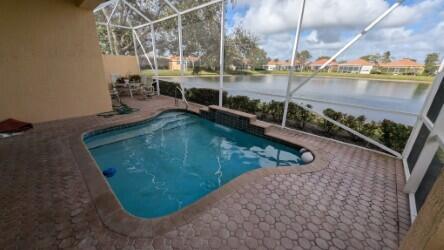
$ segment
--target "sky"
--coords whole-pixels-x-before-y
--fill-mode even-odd
[[[338,60],[348,60],[358,58],[365,55],[391,51],[393,59],[413,58],[423,62],[427,54],[434,52],[444,55],[444,0],[407,0],[390,15],[341,56]],[[309,50],[314,59],[320,56],[331,56],[380,15],[396,2],[396,0],[306,0],[306,4],[299,50]],[[227,6],[226,25],[229,33],[235,27],[240,26],[259,37],[260,45],[267,53],[270,58],[277,58],[285,60],[290,58],[294,40],[301,0],[236,0],[234,5]]]

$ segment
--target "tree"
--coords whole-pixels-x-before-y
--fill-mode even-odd
[[[199,67],[211,70],[215,70],[219,67],[220,47],[220,23],[221,9],[219,5],[214,5],[201,10],[193,11],[182,15],[182,36],[183,53],[185,58],[192,56],[199,59]],[[266,52],[259,47],[259,39],[253,34],[238,27],[230,34],[226,33],[225,56],[226,65],[232,65],[236,66],[248,64],[257,67],[264,65],[268,62]],[[171,18],[154,24],[156,44],[156,51],[160,57],[179,56],[179,38],[176,18]],[[134,45],[131,30],[118,28],[112,28],[110,34],[112,42],[113,48],[110,47],[106,30],[106,26],[98,26],[97,29],[102,52],[107,54],[115,51],[117,54],[124,55],[134,54]],[[121,0],[118,9],[114,14],[112,18],[111,24],[116,24],[124,26],[133,26],[147,22],[142,17],[130,8],[125,7]],[[134,7],[138,9],[142,13],[151,17],[163,16],[162,12],[169,8],[163,0],[158,3],[161,5],[153,9],[153,5],[144,3],[146,1],[134,1]],[[151,30],[151,25],[137,30],[138,37],[149,55],[152,51]],[[192,7],[196,1],[178,1],[175,4],[178,9],[186,9]],[[102,12],[96,12],[97,19]],[[102,15],[102,22],[106,21]]]
[[[111,48],[109,43],[107,35],[107,31],[106,26],[100,25],[96,25],[97,32],[99,43],[99,45],[103,54],[112,54]]]
[[[371,62],[375,64],[379,64],[381,62],[381,58],[382,58],[380,54],[373,54],[375,55],[369,54],[371,55],[362,56],[361,59]]]
[[[328,59],[332,58],[328,56],[321,56],[317,58],[317,60]]]
[[[296,59],[301,65],[301,70],[303,70],[303,68],[308,61],[312,56],[309,51],[305,50],[302,51],[297,53],[296,58]]]
[[[387,52],[384,52],[382,57],[381,60],[382,63],[387,63],[391,62],[391,52],[389,51],[385,51]]]
[[[248,63],[255,68],[267,64],[267,55],[265,51],[259,47],[259,39],[253,34],[237,26],[232,33],[226,39],[228,46],[226,46],[226,52],[225,59],[226,65],[232,65],[236,67],[236,68],[241,67],[247,63]]]
[[[434,75],[438,67],[437,65],[439,60],[439,54],[437,53],[429,53],[431,54],[427,54],[425,61],[425,66],[424,73],[428,75]]]

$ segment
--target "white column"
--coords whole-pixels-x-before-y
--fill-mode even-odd
[[[224,15],[225,8],[224,7],[225,3],[223,0],[221,3],[221,18],[220,22],[221,22],[220,26],[221,30],[220,35],[220,62],[219,91],[219,106],[222,107],[223,105],[223,94],[224,78],[223,80],[224,72]]]
[[[286,93],[286,98],[284,108],[284,112],[282,122],[282,127],[285,127],[288,110],[289,103],[290,97],[291,99],[290,93],[292,81],[292,74],[294,70],[294,68],[297,52],[300,39],[300,36],[303,18],[305,7],[305,0],[302,0],[301,2],[297,27],[297,29],[294,42],[292,54],[289,72]]]

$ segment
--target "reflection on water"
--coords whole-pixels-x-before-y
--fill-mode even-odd
[[[297,93],[297,96],[307,98],[317,99],[384,109],[415,113],[419,112],[424,101],[430,85],[429,84],[396,82],[360,79],[314,78]],[[244,95],[266,101],[275,100],[280,101],[284,100],[288,77],[284,75],[280,76],[266,75],[268,76],[228,76],[224,77],[224,87],[230,95]],[[353,108],[340,105],[314,103],[305,101],[310,104],[317,110],[321,111],[326,108],[329,107],[339,111],[355,115],[360,115],[364,114],[369,120],[377,120],[388,119],[407,124],[413,124],[416,119],[414,116],[402,114],[394,114],[378,111],[366,110],[359,108]],[[219,77],[187,77],[183,79],[186,88],[196,87],[199,88],[218,88]],[[262,95],[258,93],[249,93],[244,91],[254,91],[282,96],[273,97]],[[293,87],[306,78],[300,77],[296,77],[293,81]],[[163,77],[162,79],[178,82],[179,77]]]

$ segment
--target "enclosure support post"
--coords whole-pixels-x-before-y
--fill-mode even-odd
[[[159,82],[158,65],[156,51],[155,33],[154,25],[151,25],[151,33],[152,45],[153,51],[154,63],[155,71],[156,83],[157,95],[160,95],[160,86]]]
[[[185,91],[183,85],[184,68],[183,61],[183,55],[182,36],[182,19],[180,13],[178,16],[178,27],[179,45],[179,51],[180,69],[180,75],[179,80],[180,86],[183,92]],[[185,99],[184,95],[182,95],[182,99],[184,100]]]
[[[221,30],[220,35],[220,62],[219,91],[219,106],[222,107],[223,105],[223,94],[224,78],[223,80],[224,74],[224,13],[225,9],[224,7],[225,3],[223,0],[221,3],[221,18],[220,22],[221,22],[220,26]]]
[[[288,73],[288,80],[286,92],[286,97],[282,122],[282,127],[285,127],[290,97],[290,93],[292,81],[292,76],[294,69],[297,52],[300,39],[300,36],[303,18],[305,7],[305,0],[302,0],[301,3],[299,14],[299,16],[296,33],[293,48],[290,66],[291,64],[291,66]]]
[[[134,46],[134,50],[137,63],[139,70],[141,70],[140,63],[137,50],[137,42],[135,36],[135,31],[136,30],[132,29],[132,37]]]
[[[145,58],[146,58],[152,70],[154,68],[152,62],[151,64],[151,59],[150,61],[149,57],[146,52],[145,48],[143,46],[142,42],[141,42],[139,37],[136,32],[134,34],[136,38],[136,39],[141,47],[142,50]]]
[[[112,46],[113,48],[111,39],[110,28],[109,23],[110,19],[107,15],[104,9],[102,9],[102,12],[104,16],[105,16],[107,21],[106,25],[107,31],[107,35],[110,51],[111,54],[113,54],[112,48]]]
[[[110,26],[111,20],[120,2],[120,0],[118,0],[115,2],[115,6],[114,6],[110,15],[107,20],[107,29],[109,38],[110,46],[110,50],[112,54],[113,52],[113,47],[114,49],[114,54],[117,55],[117,51],[115,50],[114,45],[111,38],[111,31]]]
[[[114,48],[113,43],[111,37],[111,30],[109,25],[106,25],[107,29],[108,40],[110,48],[110,53],[113,54],[113,46]]]

